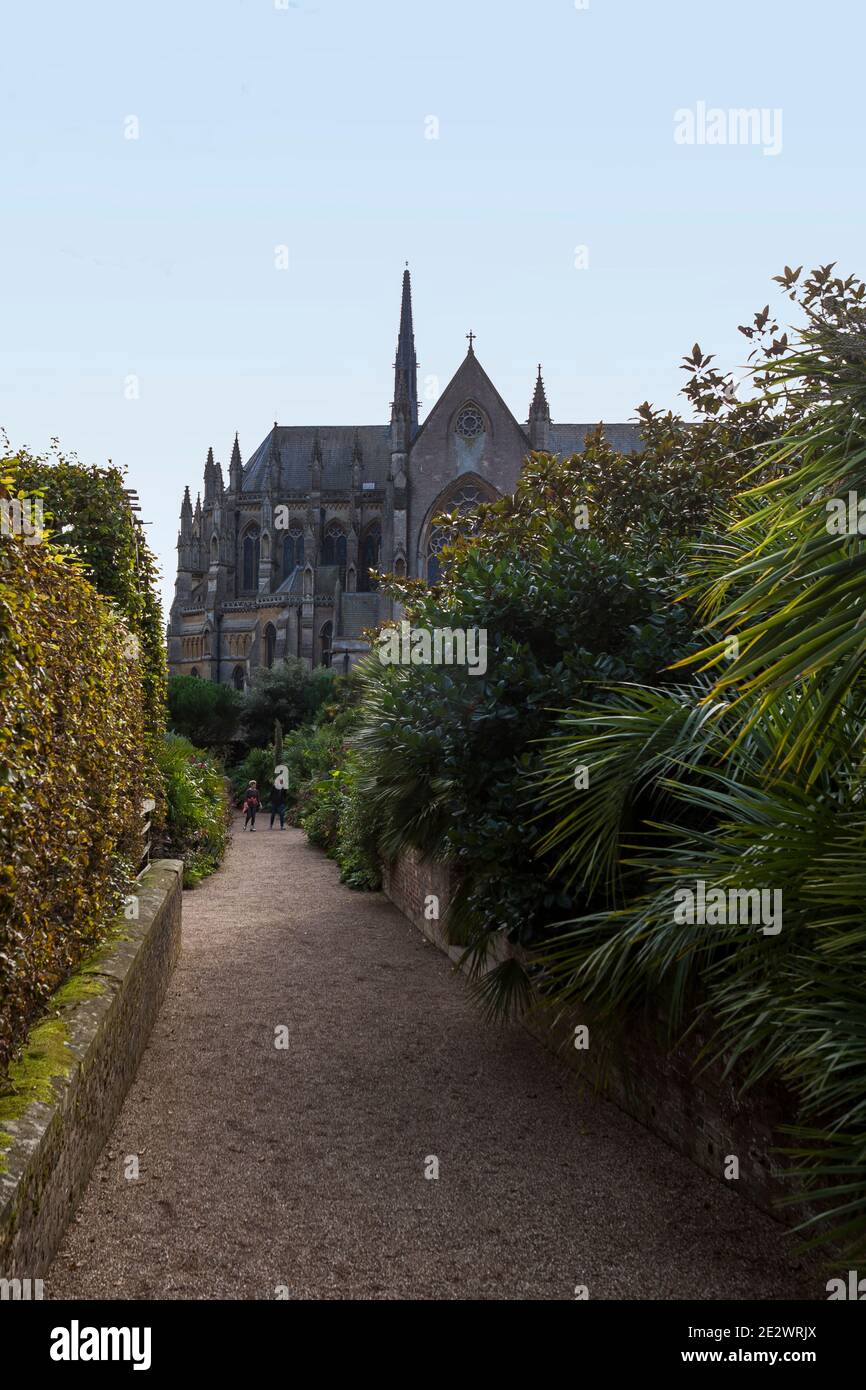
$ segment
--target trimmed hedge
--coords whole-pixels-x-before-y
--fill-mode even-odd
[[[35,456],[22,447],[13,452],[4,433],[0,430],[0,475],[11,474],[17,495],[43,498],[45,528],[54,547],[66,551],[81,564],[83,574],[124,619],[137,648],[134,658],[143,684],[145,741],[148,764],[146,791],[156,799],[155,823],[160,824],[166,814],[157,762],[166,720],[166,660],[163,619],[158,591],[158,565],[125,492],[125,472],[110,464],[104,467],[82,463],[74,454],[65,454],[55,440],[48,456]]]
[[[30,1024],[71,969],[94,947],[122,906],[140,839],[140,799],[148,788],[149,770],[145,686],[138,662],[130,657],[128,628],[86,578],[80,563],[48,542],[32,544],[12,535],[0,535],[0,1076]]]

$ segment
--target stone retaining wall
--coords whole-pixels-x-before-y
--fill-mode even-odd
[[[736,1189],[767,1213],[779,1218],[778,1198],[792,1189],[781,1181],[778,1158],[771,1153],[778,1125],[791,1120],[791,1101],[780,1087],[764,1086],[739,1098],[734,1079],[724,1077],[721,1064],[699,1070],[693,1064],[707,1038],[693,1033],[687,1045],[672,1049],[665,1045],[663,1009],[652,1018],[633,1019],[615,1034],[594,1022],[590,1011],[576,1006],[565,1015],[537,1012],[523,1022],[529,1031],[593,1088],[599,1088],[621,1108],[712,1175],[723,1180],[727,1155],[738,1157],[740,1174]],[[396,906],[427,938],[457,962],[462,952],[448,945],[439,922],[425,917],[425,899],[432,894],[438,896],[440,919],[444,919],[452,889],[448,867],[409,853],[383,866],[383,890]],[[588,1025],[590,1048],[578,1051],[574,1045],[576,1025]],[[803,1209],[787,1208],[791,1218],[803,1216]]]
[[[139,919],[121,922],[113,934],[55,995],[50,1013],[30,1033],[16,1077],[18,1097],[0,1098],[0,1278],[36,1279],[46,1273],[136,1071],[180,950],[182,879],[182,861],[156,860],[138,882]]]

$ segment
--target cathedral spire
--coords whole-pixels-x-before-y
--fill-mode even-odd
[[[411,280],[407,262],[403,275],[401,310],[395,370],[394,402],[396,403],[400,395],[400,384],[402,379],[409,405],[411,431],[413,436],[418,431],[417,366],[414,338],[411,292]]]
[[[205,503],[209,502],[212,498],[215,487],[215,467],[212,447],[209,447],[204,470],[204,481]]]
[[[230,460],[229,473],[229,485],[232,492],[240,492],[242,483],[242,478],[243,468],[239,446],[238,434],[236,432]]]
[[[539,363],[537,376],[534,393],[530,407],[529,415],[530,419],[535,415],[543,415],[549,420],[550,414],[543,381],[541,364]]]
[[[551,421],[550,412],[542,376],[541,364],[539,363],[534,392],[530,406],[528,423],[531,447],[535,450],[546,451],[549,445],[549,429]]]
[[[192,536],[193,513],[189,489],[186,485],[183,497],[180,515],[180,529],[178,539],[178,547],[188,544]]]

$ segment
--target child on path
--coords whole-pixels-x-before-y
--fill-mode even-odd
[[[257,812],[261,808],[261,803],[257,789],[257,782],[251,779],[244,794],[243,810],[244,814],[244,831],[249,827],[250,831],[255,831],[255,820]]]

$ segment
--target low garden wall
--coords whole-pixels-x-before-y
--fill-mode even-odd
[[[29,1033],[21,1058],[10,1071],[14,1092],[0,1098],[0,1278],[35,1279],[46,1273],[136,1071],[180,949],[183,861],[155,861],[138,882],[138,920],[123,920],[111,936],[54,995],[50,1011]]]
[[[779,1218],[778,1198],[791,1192],[770,1149],[779,1143],[776,1128],[790,1118],[791,1108],[782,1089],[766,1086],[738,1098],[735,1080],[724,1077],[722,1064],[696,1070],[694,1062],[707,1038],[692,1033],[687,1044],[670,1050],[663,1042],[665,1019],[660,1009],[655,1017],[635,1018],[615,1033],[594,1022],[590,1011],[576,1006],[565,1015],[537,1011],[523,1022],[527,1029],[591,1087],[600,1089],[621,1108],[712,1175],[724,1180],[727,1157],[734,1155],[740,1164],[736,1189],[767,1213]],[[425,900],[437,896],[440,920],[444,919],[452,889],[449,866],[424,860],[413,854],[404,854],[383,867],[383,889],[392,902],[431,941],[458,963],[462,951],[448,945],[439,922],[425,916]],[[577,1025],[589,1026],[589,1047],[579,1050],[574,1046]],[[785,1209],[800,1216],[803,1209]]]

